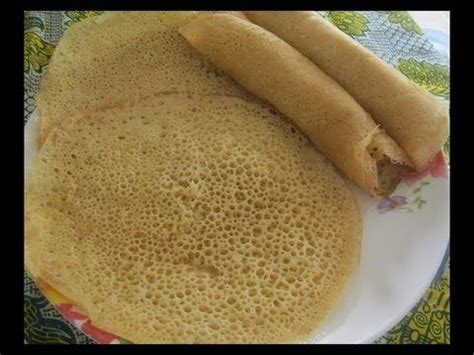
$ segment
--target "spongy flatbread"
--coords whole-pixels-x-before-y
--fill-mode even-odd
[[[54,52],[38,94],[38,107],[41,119],[40,145],[51,129],[63,119],[73,117],[78,113],[110,106],[122,101],[160,92],[188,92],[206,94],[234,95],[240,97],[251,97],[247,93],[195,51],[176,31],[176,26],[196,16],[196,12],[111,12],[74,24],[64,35]]]
[[[226,14],[207,14],[196,17],[180,27],[179,31],[194,47],[253,94],[269,102],[301,128],[310,138],[317,148],[348,176],[374,196],[382,197],[388,191],[382,182],[387,180],[390,184],[399,180],[403,165],[410,164],[405,154],[393,139],[379,129],[368,113],[336,82],[290,45],[270,32],[244,19]],[[390,169],[385,171],[374,153],[375,150],[381,153]],[[396,174],[383,174],[389,170]]]
[[[304,339],[317,330],[337,302],[349,277],[358,264],[362,223],[359,212],[350,190],[332,166],[292,125],[266,106],[247,102],[237,98],[166,95],[125,106],[95,112],[73,121],[65,121],[50,134],[39,153],[26,193],[26,265],[34,277],[40,277],[85,309],[96,326],[136,343],[245,342],[292,342]]]
[[[254,22],[279,36],[300,51],[347,90],[397,142],[402,147],[418,170],[423,170],[440,150],[448,135],[449,127],[449,105],[416,84],[314,11],[256,11],[247,12],[247,16]]]

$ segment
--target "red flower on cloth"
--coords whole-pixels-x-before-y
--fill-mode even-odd
[[[119,343],[117,337],[96,327],[92,324],[90,320],[88,320],[83,324],[81,329],[99,343],[104,344],[109,344],[115,342]]]
[[[60,304],[56,306],[60,312],[69,320],[75,324],[85,333],[92,337],[96,341],[100,344],[104,344],[119,343],[118,338],[113,335],[94,326],[91,322],[87,315],[77,311],[72,304]]]
[[[408,186],[412,186],[416,182],[429,175],[436,178],[442,177],[447,178],[448,176],[448,167],[445,160],[443,153],[440,151],[426,169],[420,172],[411,172],[406,174],[402,176],[402,181],[404,181]]]
[[[88,319],[88,317],[82,313],[78,312],[72,308],[75,306],[71,304],[60,304],[58,305],[57,306],[58,310],[68,319],[72,321],[74,321],[79,320],[79,321]]]

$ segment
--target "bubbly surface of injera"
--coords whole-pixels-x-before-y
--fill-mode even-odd
[[[33,276],[41,278],[85,309],[96,326],[136,343],[201,342],[292,342],[302,340],[317,330],[337,302],[359,260],[361,217],[351,192],[333,167],[294,126],[267,107],[236,98],[203,96],[166,95],[152,97],[147,100],[91,113],[73,121],[65,121],[51,132],[39,153],[26,191],[26,266]]]
[[[60,41],[54,52],[44,78],[41,83],[37,101],[41,119],[40,145],[51,129],[63,119],[69,119],[80,113],[113,105],[123,100],[132,99],[156,93],[168,92],[188,92],[202,94],[213,94],[232,95],[249,98],[250,96],[230,79],[195,51],[177,31],[176,26],[195,16],[196,12],[110,12],[97,17],[91,18],[71,26]]]

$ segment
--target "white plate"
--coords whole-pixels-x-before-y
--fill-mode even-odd
[[[312,339],[307,343],[371,343],[399,322],[421,297],[433,279],[442,261],[449,239],[449,178],[434,178],[429,175],[410,186],[402,182],[392,196],[401,196],[394,201],[406,201],[402,209],[380,209],[379,202],[371,198],[358,187],[349,183],[355,195],[363,217],[364,225],[360,268],[336,310],[317,337]],[[37,114],[33,113],[25,127],[25,179],[36,154],[36,140],[38,128]],[[420,209],[413,203],[419,195],[425,202]],[[407,207],[412,207],[414,212],[409,212]],[[417,193],[412,192],[421,186]]]

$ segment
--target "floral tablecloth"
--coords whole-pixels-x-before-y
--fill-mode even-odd
[[[404,74],[434,94],[448,100],[450,91],[449,74],[449,35],[436,31],[436,37],[432,37],[433,31],[419,25],[406,11],[321,11],[321,13],[342,30],[394,66]],[[25,322],[24,335],[25,343],[73,343],[88,344],[98,342],[114,343],[114,338],[94,328],[89,321],[69,307],[56,308],[46,299],[36,285],[25,273],[24,278],[24,316]],[[24,123],[35,108],[35,94],[42,76],[56,45],[66,29],[72,24],[92,16],[101,15],[96,11],[37,11],[24,13],[24,76],[25,80],[24,95]],[[419,302],[393,329],[376,341],[376,343],[421,343],[425,344],[450,342],[450,300],[449,247],[441,266],[430,287]],[[57,308],[64,314],[69,313],[69,319],[74,319],[74,326],[59,313]],[[444,148],[445,153],[449,158],[449,139]],[[90,336],[87,336],[77,328],[81,329]]]

